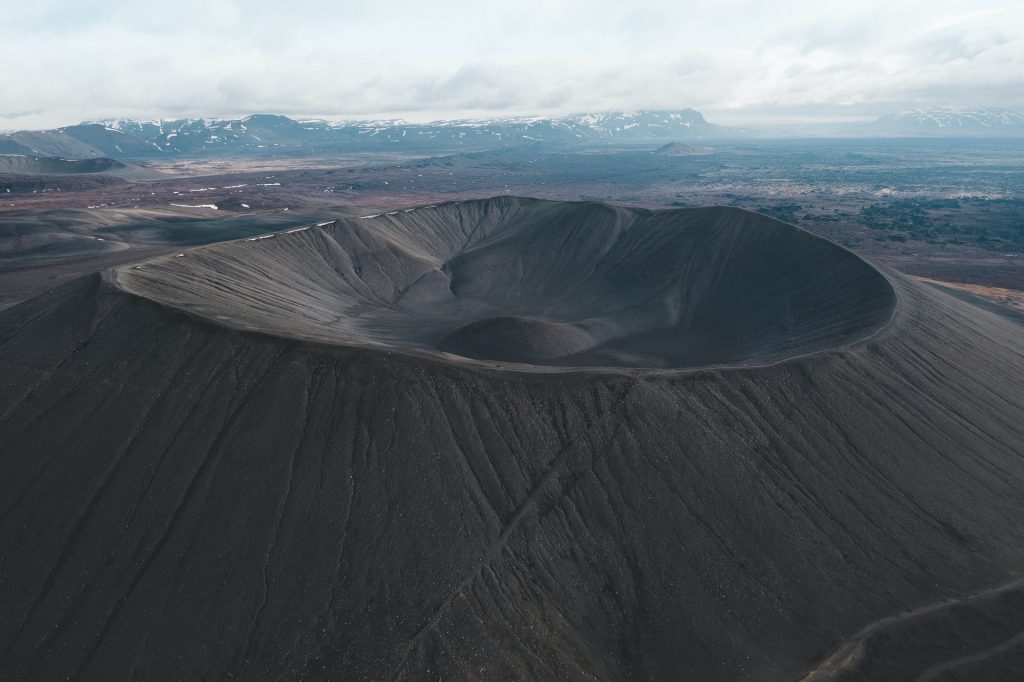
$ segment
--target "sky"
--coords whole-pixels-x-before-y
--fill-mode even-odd
[[[0,0],[0,130],[33,129],[108,118],[226,117],[262,113],[341,119],[388,117],[419,121],[447,118],[696,107],[712,122],[730,125],[804,124],[867,120],[898,109],[934,106],[997,106],[1024,111],[1024,3],[947,0],[920,2],[883,1],[667,0],[520,0],[498,3],[481,0],[373,0],[176,0],[172,3],[107,0]]]

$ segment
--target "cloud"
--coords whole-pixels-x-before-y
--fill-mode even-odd
[[[459,0],[384,3],[356,0],[340,5],[322,0],[293,0],[286,5],[262,0],[180,0],[171,6],[108,0],[35,0],[5,12],[5,40],[0,43],[0,128],[40,127],[113,116],[145,117],[224,116],[266,111],[335,117],[398,116],[415,119],[462,115],[552,113],[607,109],[697,107],[710,117],[750,123],[770,111],[775,118],[880,114],[906,105],[975,104],[1024,108],[1024,11],[1011,4],[961,1],[825,3],[797,0],[785,3],[745,0],[729,2],[648,0],[640,2],[527,0],[499,5]]]

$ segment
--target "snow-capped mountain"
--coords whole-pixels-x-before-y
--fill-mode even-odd
[[[977,135],[1024,134],[1024,114],[1005,109],[982,107],[941,107],[935,108],[906,110],[883,116],[873,123],[874,129],[881,132],[932,135]]]
[[[656,139],[678,137],[702,137],[716,134],[721,129],[708,123],[699,112],[692,110],[673,112],[651,112],[584,114],[560,117],[529,117],[440,121],[428,123],[410,123],[398,120],[330,122],[316,119],[297,120],[275,115],[256,115],[237,120],[191,119],[142,123],[131,121],[105,121],[104,125],[147,140],[167,151],[187,152],[239,146],[258,149],[299,144],[386,145],[418,146],[447,143],[459,146],[488,144],[624,139]]]
[[[126,119],[99,121],[103,126],[149,142],[162,152],[170,154],[179,153],[212,152],[230,150],[256,150],[312,142],[316,136],[310,132],[310,128],[285,116],[269,115],[256,115],[240,119],[187,119],[152,121],[137,121]],[[323,132],[318,126],[312,133]]]
[[[517,117],[412,123],[396,120],[334,122],[319,120],[297,120],[278,115],[255,115],[239,119],[188,119],[149,121],[115,119],[86,123],[50,131],[22,132],[0,137],[0,144],[51,155],[78,158],[105,156],[116,158],[141,158],[179,155],[213,155],[250,154],[300,149],[305,152],[395,149],[423,151],[533,144],[576,144],[583,142],[695,139],[724,136],[726,130],[707,122],[697,110],[688,110],[656,112],[651,111],[581,114],[558,117]]]

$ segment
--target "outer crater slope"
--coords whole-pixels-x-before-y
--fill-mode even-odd
[[[677,368],[736,363],[764,363],[850,342],[875,330],[890,318],[896,296],[885,277],[847,250],[764,216],[728,208],[652,212],[608,206],[504,198],[449,204],[358,219],[348,219],[276,237],[238,241],[117,271],[117,283],[125,290],[238,327],[341,343],[367,343],[404,349],[437,350],[469,358],[550,366]]]
[[[1021,327],[918,282],[874,269],[836,246],[775,221],[729,209],[661,213],[502,198],[331,223],[273,237],[203,247],[70,283],[0,313],[0,678],[7,680],[345,680],[498,679],[639,680],[946,679],[964,673],[997,674],[1020,657],[1019,594],[1003,585],[1021,577],[1024,556],[1024,333]]]

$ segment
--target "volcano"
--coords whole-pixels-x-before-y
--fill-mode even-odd
[[[902,679],[1004,670],[1023,649],[1024,491],[1024,328],[930,287],[876,267],[832,243],[765,216],[731,208],[658,211],[502,197],[351,218],[183,251],[85,277],[0,313],[0,604],[0,675],[5,679],[214,679],[361,680],[478,679],[667,680]]]

